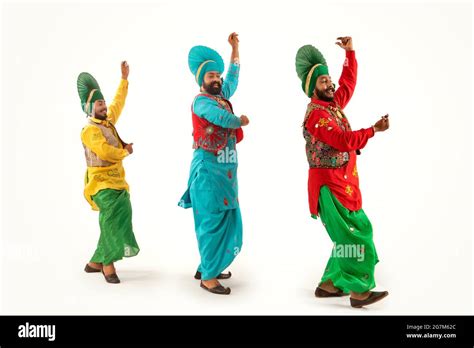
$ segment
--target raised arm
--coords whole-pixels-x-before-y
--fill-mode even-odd
[[[113,100],[111,104],[109,105],[107,115],[108,119],[114,124],[117,122],[123,109],[128,92],[128,83],[129,67],[127,62],[123,61],[121,64],[121,71],[122,75],[120,83]]]
[[[339,86],[335,93],[334,100],[343,110],[350,100],[352,96],[356,86],[357,76],[357,61],[355,57],[355,51],[353,50],[352,37],[339,37],[338,39],[339,41],[335,43],[346,51],[346,55],[341,76],[339,80]]]
[[[232,48],[231,60],[230,65],[225,78],[222,88],[222,94],[224,98],[229,99],[235,92],[237,88],[240,68],[239,45],[239,41],[238,34],[234,32],[229,35],[228,41]]]
[[[239,74],[240,66],[239,64],[231,63],[228,70],[222,86],[222,96],[227,99],[230,99],[237,89],[238,83]]]

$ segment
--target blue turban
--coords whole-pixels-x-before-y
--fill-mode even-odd
[[[222,74],[224,70],[224,63],[222,57],[214,50],[208,47],[204,46],[194,46],[190,51],[188,57],[188,62],[191,72],[195,75],[195,79],[199,86],[202,86],[204,76],[206,72],[215,71]]]

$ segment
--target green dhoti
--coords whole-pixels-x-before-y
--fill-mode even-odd
[[[375,287],[374,271],[376,263],[379,261],[373,240],[372,225],[362,209],[355,211],[350,211],[341,204],[331,192],[327,186],[322,186],[320,191],[319,204],[319,210],[321,219],[334,245],[333,251],[327,265],[323,276],[321,282],[331,280],[335,287],[342,289],[346,293],[352,291],[360,293],[368,291]]]
[[[100,229],[101,231],[99,241],[95,252],[90,261],[107,265],[126,257],[131,257],[137,255],[140,250],[134,236],[132,225],[132,210],[129,193],[125,190],[104,189],[100,191],[92,197],[94,201],[100,209],[99,218]]]

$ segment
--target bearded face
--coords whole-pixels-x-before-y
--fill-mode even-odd
[[[220,74],[216,72],[207,72],[204,77],[203,82],[202,89],[208,93],[212,95],[218,95],[221,93],[222,89],[222,82]]]
[[[107,108],[105,100],[96,100],[94,104],[93,116],[98,119],[105,120],[107,117]]]
[[[329,102],[333,101],[334,97],[335,89],[335,85],[333,84],[329,75],[323,75],[318,77],[316,84],[315,90],[314,92],[318,99]]]

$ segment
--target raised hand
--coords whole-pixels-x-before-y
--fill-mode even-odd
[[[352,38],[350,36],[346,36],[344,37],[338,37],[337,40],[336,45],[340,46],[342,48],[347,51],[349,51],[353,50]]]
[[[239,56],[239,41],[238,34],[234,32],[229,35],[228,40],[229,43],[232,47],[231,62],[234,63],[238,64],[240,63]]]
[[[122,61],[121,63],[121,67],[122,79],[126,80],[128,79],[129,71],[129,66],[127,62],[126,61]]]
[[[229,44],[231,45],[233,49],[237,49],[239,45],[239,41],[238,34],[234,32],[229,35],[228,40]]]

